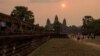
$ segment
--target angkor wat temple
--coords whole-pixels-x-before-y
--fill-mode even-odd
[[[51,31],[55,33],[56,34],[67,34],[67,28],[68,28],[66,24],[66,19],[63,20],[63,23],[59,22],[58,17],[56,14],[54,23],[51,23],[49,19],[47,19],[47,23],[45,27],[46,29],[46,31]]]

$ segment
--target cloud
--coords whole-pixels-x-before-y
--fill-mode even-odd
[[[30,0],[30,2],[59,2],[63,0],[61,0]]]

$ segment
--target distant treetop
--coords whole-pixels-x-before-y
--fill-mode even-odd
[[[24,6],[16,6],[12,12],[11,11],[11,16],[15,18],[20,19],[20,20],[29,22],[34,23],[34,16],[32,11],[28,10],[28,8]],[[30,21],[30,19],[31,19],[31,20]]]

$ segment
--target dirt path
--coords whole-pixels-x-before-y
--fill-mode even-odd
[[[72,39],[64,39],[64,38],[63,39],[52,39],[45,43],[44,45],[43,45],[39,48],[34,53],[33,52],[31,56],[100,56],[100,51],[95,49],[93,47],[90,46],[90,44],[87,44],[87,45],[85,44],[80,43],[80,41],[73,41]],[[89,46],[88,45],[89,45]]]
[[[100,45],[94,43],[88,42],[84,42],[84,44],[92,46],[96,48],[100,49]]]
[[[88,42],[83,40],[77,40],[76,38],[72,38],[73,40],[78,41],[83,44],[90,46],[96,49],[96,50],[100,50],[100,45],[92,42]]]

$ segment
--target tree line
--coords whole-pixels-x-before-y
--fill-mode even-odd
[[[82,29],[83,33],[87,34],[92,33],[94,33],[96,35],[100,35],[100,19],[95,19],[91,16],[85,16],[83,19],[83,23],[82,27],[83,31]]]

